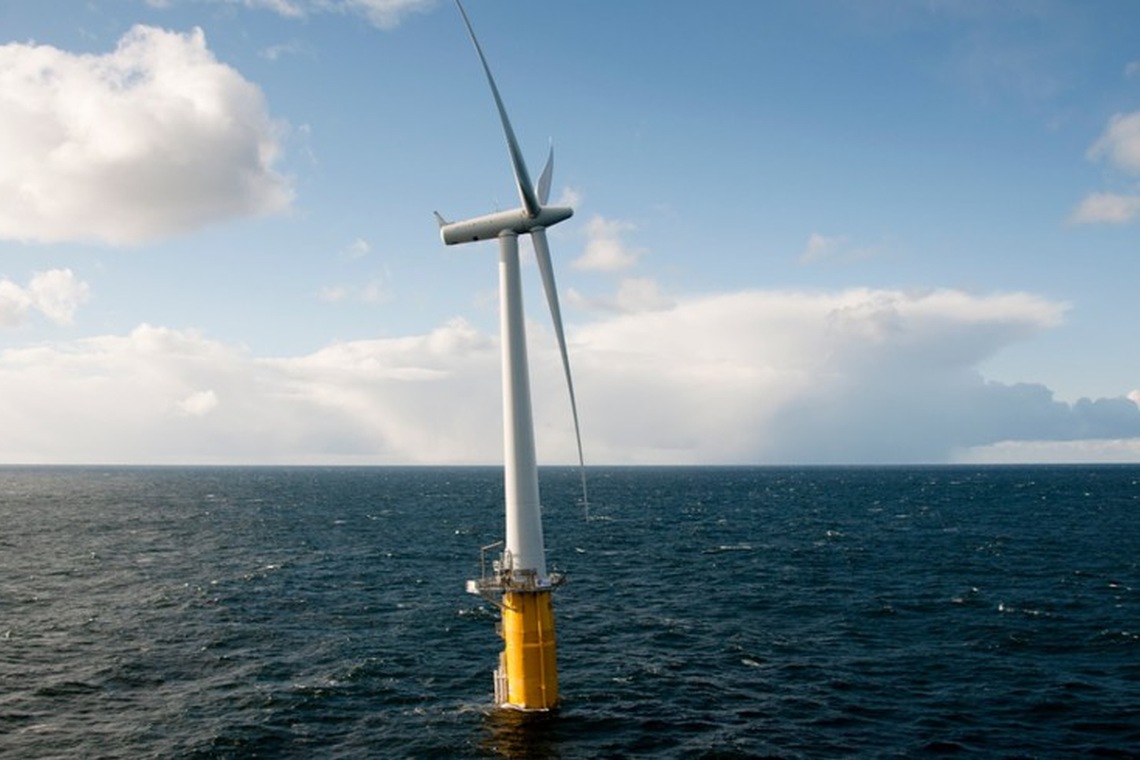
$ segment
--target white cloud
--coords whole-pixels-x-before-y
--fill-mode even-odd
[[[280,149],[281,128],[270,119],[261,90],[213,56],[200,29],[183,34],[137,25],[121,39],[115,51],[104,55],[77,55],[45,45],[11,43],[0,47],[0,238],[41,241],[98,240],[116,244],[137,243],[189,231],[225,219],[277,212],[288,207],[292,194],[288,182],[273,169]]]
[[[1127,114],[1117,114],[1112,117],[1105,131],[1089,150],[1089,157],[1093,159],[1107,158],[1111,164],[1120,169],[1133,173],[1140,173],[1140,110]]]
[[[383,276],[376,276],[368,280],[358,277],[352,284],[337,284],[324,286],[318,291],[317,298],[327,303],[358,302],[369,304],[383,303],[389,296],[386,270]],[[350,262],[356,262],[368,256],[372,250],[372,245],[364,238],[356,238],[342,249],[340,256]]]
[[[54,323],[61,325],[71,324],[76,310],[89,299],[89,286],[76,278],[70,269],[55,269],[34,273],[26,289],[7,279],[0,280],[0,327],[12,327],[23,323],[30,311],[38,311]]]
[[[227,415],[188,416],[186,402],[204,386],[215,388],[219,394],[231,391],[237,406],[256,404],[264,387],[253,366],[234,350],[204,339],[197,334],[142,325],[127,336],[107,336],[59,345],[45,345],[0,353],[0,385],[6,390],[0,402],[0,422],[15,438],[1,445],[0,462],[73,461],[77,462],[188,461],[211,459],[210,448],[240,460],[242,447],[273,448],[258,440],[258,430],[272,426],[281,431],[274,421],[243,417],[241,430],[229,430]]]
[[[31,296],[26,289],[7,279],[0,279],[0,327],[12,327],[23,323],[32,304]]]
[[[262,49],[259,53],[261,57],[271,61],[276,61],[288,56],[303,54],[312,56],[312,52],[306,44],[298,41],[272,45]]]
[[[375,304],[384,303],[389,298],[389,291],[385,280],[378,278],[360,284],[348,285],[332,285],[321,288],[317,295],[318,299],[327,303],[340,303],[348,301],[355,301],[367,304]]]
[[[1131,113],[1114,115],[1103,133],[1088,150],[1088,159],[1093,160],[1105,159],[1114,169],[1130,174],[1140,174],[1140,110]],[[1071,223],[1094,223],[1125,224],[1140,216],[1140,195],[1108,192],[1097,192],[1087,195],[1069,217]]]
[[[66,344],[0,352],[0,429],[0,462],[208,463],[213,462],[456,462],[493,460],[498,449],[498,355],[495,343],[459,320],[422,337],[336,344],[309,356],[285,359],[257,358],[193,332],[143,325],[124,336],[107,336]]]
[[[371,244],[366,240],[362,238],[356,238],[346,247],[345,252],[350,259],[359,259],[368,255],[372,249]]]
[[[638,461],[798,462],[939,460],[959,438],[985,437],[985,385],[974,367],[989,355],[1060,321],[1064,306],[1023,294],[977,297],[956,291],[915,292],[851,290],[828,294],[749,291],[684,300],[671,310],[623,316],[579,330],[574,341],[589,348],[574,354],[585,378],[610,377],[604,398],[592,397],[591,380],[583,379],[582,409],[593,408],[610,456],[628,455]]]
[[[676,301],[662,291],[658,283],[653,278],[628,278],[621,281],[615,296],[588,298],[573,289],[568,290],[568,301],[582,308],[621,313],[633,313],[664,309],[674,306]]]
[[[175,405],[187,416],[198,417],[204,416],[212,411],[217,407],[219,402],[216,393],[211,390],[206,390],[193,393]]]
[[[1063,442],[1072,450],[1140,439],[1140,408],[1127,397],[1062,404],[1044,386],[988,383],[975,368],[986,358],[1059,323],[1066,306],[1027,294],[974,295],[944,290],[914,293],[857,289],[830,293],[746,291],[680,299],[665,308],[606,317],[568,331],[588,461],[596,463],[802,463],[950,461],[968,451],[979,457],[1032,449],[1032,442]],[[501,459],[500,372],[497,339],[458,319],[422,336],[336,343],[308,356],[263,359],[188,331],[142,326],[128,334],[0,352],[0,462],[488,463]],[[557,350],[548,331],[532,330],[530,351],[538,444],[542,462],[574,462],[574,439]]]
[[[827,258],[847,242],[845,237],[831,237],[813,232],[809,237],[804,250],[799,256],[799,260],[804,263],[809,263]]]
[[[1140,437],[1125,439],[1101,439],[1066,441],[1004,441],[990,445],[971,448],[957,453],[953,458],[952,462],[966,464],[1005,464],[1012,463],[1035,464],[1064,463],[1140,463]]]
[[[568,206],[574,208],[578,207],[582,201],[582,194],[574,188],[567,186],[561,190],[560,195],[554,205],[563,206]]]
[[[372,24],[382,29],[394,28],[409,14],[428,11],[436,5],[436,0],[339,0],[324,0],[316,3],[317,7],[325,8],[342,9],[364,16]]]
[[[583,255],[572,263],[575,268],[586,270],[609,271],[617,271],[630,268],[635,264],[642,253],[642,249],[630,248],[622,239],[625,234],[637,228],[631,223],[619,220],[610,220],[596,214],[586,224],[587,241]]]
[[[387,300],[388,292],[384,281],[379,279],[375,279],[361,286],[360,293],[361,300],[366,303],[371,304],[382,303]]]
[[[305,16],[305,4],[291,0],[244,0],[244,4],[249,8],[270,10],[288,18],[299,18]]]
[[[438,0],[243,0],[245,6],[254,9],[263,9],[271,11],[288,18],[301,18],[312,14],[329,12],[358,15],[380,29],[390,29],[396,27],[409,15],[428,11],[436,6]]]
[[[82,303],[86,302],[89,296],[89,288],[87,284],[78,280],[69,269],[57,269],[34,274],[28,288],[34,306],[53,322],[62,325],[71,324],[75,312]]]
[[[346,300],[350,295],[350,290],[346,286],[340,285],[322,287],[318,293],[318,299],[324,302],[331,303],[337,303]]]
[[[798,258],[800,263],[805,264],[840,260],[851,261],[868,258],[878,253],[877,249],[852,246],[846,236],[827,236],[814,232],[809,235],[808,240]]]
[[[674,299],[662,292],[658,283],[650,278],[632,278],[623,280],[620,284],[617,295],[617,305],[620,311],[631,313],[664,309],[672,307],[675,303]]]
[[[1093,193],[1087,196],[1070,215],[1069,222],[1077,224],[1098,223],[1125,224],[1140,216],[1140,196],[1134,195],[1124,195],[1107,193]]]

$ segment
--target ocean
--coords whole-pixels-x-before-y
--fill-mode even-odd
[[[1133,466],[848,468],[591,468],[588,512],[575,469],[541,469],[548,562],[569,580],[555,595],[562,707],[547,715],[492,710],[492,673],[500,647],[494,608],[463,589],[479,572],[479,549],[502,538],[502,474],[495,468],[240,468],[2,467],[0,479],[0,755],[7,758],[545,758],[1140,757],[1140,467]]]

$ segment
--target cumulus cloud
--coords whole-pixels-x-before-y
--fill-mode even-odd
[[[24,323],[31,312],[38,312],[56,324],[67,325],[72,323],[75,312],[89,297],[89,285],[79,280],[70,269],[55,269],[35,273],[26,287],[22,287],[8,279],[0,279],[0,327],[12,327]]]
[[[1111,167],[1125,174],[1140,175],[1140,111],[1114,115],[1103,133],[1088,150],[1089,160],[1105,160]],[[1132,193],[1096,192],[1087,195],[1069,217],[1071,223],[1096,223],[1125,224],[1140,216],[1140,194]]]
[[[29,297],[23,288],[4,278],[0,283],[0,327],[10,327],[21,323],[29,309],[31,302]]]
[[[1140,407],[1129,397],[1062,403],[1042,385],[988,382],[976,369],[984,359],[1061,322],[1066,306],[1028,294],[973,295],[957,291],[906,292],[856,289],[827,293],[744,291],[678,299],[663,308],[604,316],[568,331],[588,459],[595,463],[816,463],[944,462],[967,457],[1016,458],[1016,452],[1108,449],[1126,453],[1140,437]],[[497,337],[456,319],[425,335],[337,343],[305,356],[264,359],[193,332],[143,325],[128,334],[0,352],[0,462],[492,463],[501,460],[500,373]],[[530,350],[537,436],[541,461],[571,463],[576,456],[567,400],[556,346],[548,330],[531,329]]]
[[[608,219],[596,214],[586,224],[587,242],[583,254],[571,264],[577,269],[603,271],[621,271],[635,265],[643,250],[629,247],[623,239],[625,234],[636,229],[635,225],[626,221]]]
[[[948,404],[960,402],[983,382],[974,367],[1002,348],[1059,322],[1065,307],[1025,294],[978,297],[956,291],[913,293],[856,289],[837,293],[809,293],[750,291],[683,300],[670,310],[624,316],[581,329],[575,339],[590,348],[576,364],[588,363],[583,375],[618,376],[624,381],[606,384],[621,391],[600,399],[584,395],[581,408],[602,407],[600,421],[615,446],[608,452],[633,452],[637,461],[764,462],[903,461],[943,459],[951,444],[973,445],[978,432],[953,430],[954,418],[936,426],[929,419]],[[914,440],[929,441],[929,445],[916,450]],[[642,422],[627,426],[630,416]],[[639,424],[651,431],[643,437]]]
[[[270,119],[261,90],[213,56],[200,28],[184,34],[138,25],[122,37],[113,53],[83,56],[45,45],[11,43],[0,47],[0,238],[36,241],[97,240],[117,244],[139,243],[193,230],[207,224],[243,216],[276,213],[288,207],[292,194],[288,181],[273,168],[280,152],[281,127]]]

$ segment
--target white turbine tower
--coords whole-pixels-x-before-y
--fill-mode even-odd
[[[483,68],[502,123],[522,207],[452,223],[437,215],[442,241],[448,245],[495,239],[499,242],[503,390],[506,535],[504,549],[491,574],[468,583],[468,590],[494,602],[501,609],[504,647],[495,676],[495,702],[502,706],[528,710],[548,710],[558,702],[555,637],[551,591],[560,579],[547,574],[539,494],[519,264],[518,236],[530,235],[553,322],[570,398],[583,490],[586,499],[583,455],[577,410],[557,292],[545,229],[572,216],[572,208],[547,205],[552,176],[553,148],[537,184],[533,185],[491,71],[460,0],[455,0]]]

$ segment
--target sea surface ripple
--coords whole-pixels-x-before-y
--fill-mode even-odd
[[[502,474],[493,468],[0,468],[0,756],[16,758],[584,758],[907,757],[943,754],[979,757],[1138,757],[1140,748],[1140,466],[890,468],[592,468],[590,506],[581,505],[576,470],[551,468],[541,472],[549,562],[570,579],[556,596],[562,707],[551,715],[524,715],[491,709],[491,672],[500,649],[494,608],[462,590],[479,572],[479,547],[502,539]]]

